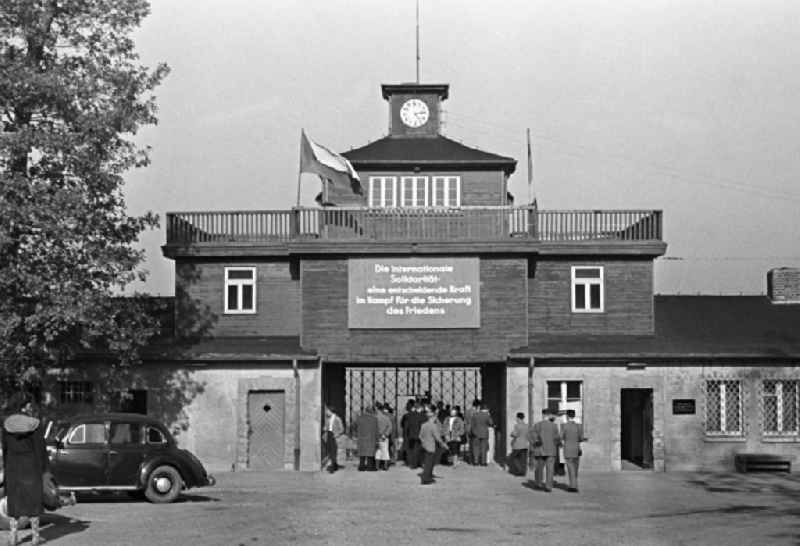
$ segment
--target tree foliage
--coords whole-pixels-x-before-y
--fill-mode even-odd
[[[151,69],[141,65],[131,35],[150,10],[145,0],[3,0],[0,10],[0,244],[0,372],[5,390],[36,387],[48,369],[67,363],[79,353],[91,350],[113,355],[113,366],[127,366],[138,361],[140,349],[157,330],[140,298],[113,298],[125,285],[146,275],[140,268],[144,253],[132,247],[142,231],[157,226],[156,215],[128,216],[122,191],[124,172],[148,164],[147,151],[132,140],[140,126],[157,123],[153,91],[169,71],[165,64]]]

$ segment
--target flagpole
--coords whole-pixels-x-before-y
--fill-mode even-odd
[[[530,130],[528,127],[526,131],[527,141],[527,163],[528,191],[528,203],[531,204],[533,203],[533,185],[532,162],[532,154],[531,147]]]
[[[301,137],[300,146],[298,167],[297,186],[297,198],[296,207],[299,208],[301,199],[301,183],[302,165],[303,143],[303,136],[305,130],[301,129]]]
[[[416,83],[419,84],[420,82],[420,64],[421,60],[420,53],[420,28],[419,24],[420,4],[420,0],[417,0],[416,5]]]

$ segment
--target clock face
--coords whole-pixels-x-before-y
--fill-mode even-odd
[[[412,128],[418,128],[425,124],[429,118],[429,110],[427,105],[424,101],[417,99],[408,99],[402,106],[400,110],[400,116],[403,123]]]

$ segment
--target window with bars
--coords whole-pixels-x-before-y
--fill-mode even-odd
[[[225,267],[225,314],[251,314],[256,312],[256,267]]]
[[[795,436],[800,435],[800,424],[798,417],[800,410],[800,380],[779,380],[771,379],[762,381],[763,434],[770,436]]]
[[[572,306],[572,312],[580,313],[593,312],[603,312],[604,308],[604,288],[603,275],[604,271],[602,266],[574,266],[571,268]]]
[[[59,400],[61,404],[93,404],[94,400],[93,391],[93,384],[89,381],[59,381]]]
[[[740,380],[732,379],[706,380],[706,434],[714,436],[743,436],[742,401],[742,384]]]

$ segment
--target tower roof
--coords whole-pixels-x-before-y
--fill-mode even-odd
[[[395,168],[405,170],[416,166],[434,168],[468,170],[496,169],[502,170],[508,175],[512,174],[516,167],[516,159],[491,153],[467,146],[444,136],[437,135],[433,137],[421,138],[401,138],[388,136],[358,148],[342,153],[353,165],[357,169],[388,169]]]
[[[392,94],[435,94],[439,96],[442,101],[448,99],[449,89],[449,84],[432,84],[410,83],[403,83],[399,84],[381,84],[382,97],[387,100]]]

